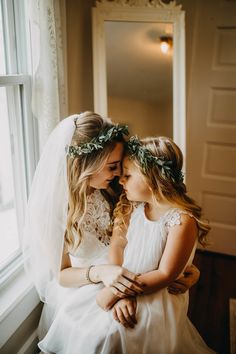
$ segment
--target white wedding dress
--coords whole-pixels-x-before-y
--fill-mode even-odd
[[[138,322],[134,329],[127,329],[114,320],[111,311],[105,312],[96,304],[95,298],[98,290],[102,288],[102,284],[92,284],[74,289],[64,289],[58,286],[58,290],[61,294],[53,311],[49,317],[46,307],[41,322],[41,327],[46,326],[42,333],[48,330],[46,336],[39,343],[40,348],[44,353],[75,354],[168,354],[172,353],[179,354],[204,354],[213,352],[204,342],[187,317],[188,303],[188,293],[176,296],[168,293],[167,288],[150,295],[141,296],[137,297],[137,318]],[[148,272],[157,268],[165,247],[169,228],[181,222],[181,214],[186,213],[178,209],[171,209],[158,221],[151,221],[146,218],[143,204],[139,204],[132,214],[127,237],[128,243],[125,250],[124,267],[136,273]],[[88,199],[88,212],[83,227],[83,241],[76,252],[72,252],[71,258],[73,266],[87,266],[91,264],[99,264],[107,262],[107,253],[109,240],[106,230],[110,222],[109,209],[107,203],[99,191],[95,191]],[[194,254],[194,249],[188,263],[192,262]],[[51,326],[48,331],[50,321]]]

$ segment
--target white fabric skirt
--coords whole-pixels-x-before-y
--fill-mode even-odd
[[[137,324],[134,329],[127,329],[113,319],[111,311],[105,312],[97,305],[95,299],[97,292],[101,285],[88,285],[78,289],[70,289],[64,297],[63,302],[59,308],[46,335],[39,343],[39,347],[44,353],[71,354],[166,354],[174,353],[177,354],[201,354],[214,353],[204,342],[195,328],[187,317],[188,301],[188,294],[178,295],[179,296],[171,295],[164,289],[154,294],[142,296],[138,297],[137,316]],[[40,325],[43,326],[43,318]]]

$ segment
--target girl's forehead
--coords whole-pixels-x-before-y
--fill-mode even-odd
[[[133,174],[137,175],[143,179],[143,174],[139,166],[129,157],[126,156],[123,158],[122,165],[123,170],[127,170]]]
[[[124,166],[129,166],[131,162],[131,160],[126,156],[125,156],[122,161],[123,166],[126,167]]]
[[[133,169],[136,168],[135,164],[133,162],[129,157],[125,156],[123,159],[122,164],[123,168],[129,169]]]

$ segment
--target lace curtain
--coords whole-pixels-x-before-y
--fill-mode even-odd
[[[30,30],[32,54],[32,72],[33,76],[32,99],[32,108],[34,116],[38,119],[39,133],[39,139],[40,148],[41,150],[50,133],[63,116],[67,116],[67,97],[66,74],[64,67],[64,60],[65,56],[63,52],[66,48],[63,42],[60,0],[29,0],[29,12]]]

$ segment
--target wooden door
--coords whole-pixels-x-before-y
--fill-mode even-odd
[[[193,47],[187,111],[187,186],[192,196],[203,206],[204,216],[210,220],[212,228],[210,235],[213,243],[209,250],[227,254],[236,255],[236,0],[197,0],[196,5],[197,15],[196,13],[193,40]]]

